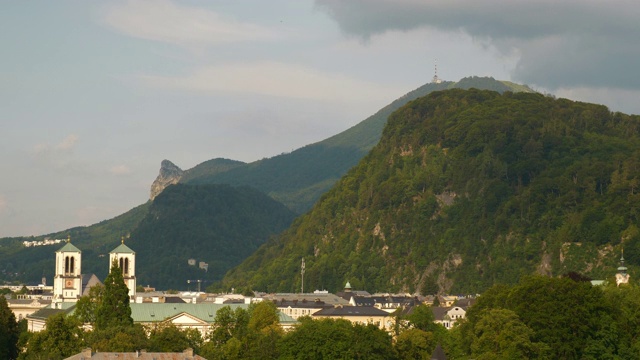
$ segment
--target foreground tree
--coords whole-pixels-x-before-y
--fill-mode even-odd
[[[0,294],[0,359],[10,359],[8,360],[16,359],[18,355],[18,345],[17,345],[20,334],[18,324],[12,311],[9,309],[8,304],[4,296]]]
[[[19,356],[22,359],[45,359],[54,360],[66,358],[81,351],[85,344],[84,333],[81,327],[81,324],[76,317],[68,317],[63,313],[59,313],[50,317],[46,321],[46,329],[33,334],[28,341],[27,351]]]
[[[181,352],[188,348],[192,349],[197,353],[198,353],[202,344],[202,338],[200,332],[196,329],[190,329],[182,330],[171,324],[167,325],[161,326],[152,330],[149,339],[149,350],[156,352]]]
[[[74,315],[76,317],[83,323],[94,325],[96,321],[96,316],[97,310],[101,305],[105,287],[102,285],[98,284],[90,288],[89,294],[81,297],[76,304]]]
[[[139,324],[135,324],[130,326],[114,326],[104,329],[94,330],[87,334],[87,345],[95,351],[104,352],[132,352],[137,350],[149,348],[149,342],[144,328]]]
[[[240,308],[233,310],[229,307],[224,307],[217,312],[215,320],[215,329],[210,333],[208,342],[203,345],[201,353],[207,359],[273,359],[279,357],[279,351],[278,344],[283,334],[279,324],[278,310],[272,302],[261,302],[255,304],[251,304],[247,310]]]
[[[353,325],[350,321],[341,319],[328,319],[314,320],[309,317],[303,317],[299,319],[300,323],[296,328],[284,336],[281,343],[281,358],[287,359],[394,359],[398,356],[392,346],[391,337],[384,331],[373,325]]]
[[[104,281],[104,291],[101,300],[96,308],[95,327],[99,331],[110,327],[125,326],[133,326],[133,321],[131,314],[130,301],[128,293],[128,289],[124,281],[121,269],[119,267],[117,261],[114,260],[109,274]]]
[[[513,311],[504,309],[491,309],[482,314],[473,330],[471,350],[474,357],[480,360],[487,359],[502,359],[506,360],[513,359],[535,359],[542,358],[549,349],[546,344],[533,342],[534,331],[525,325]]]
[[[129,352],[145,348],[149,345],[145,330],[138,324],[134,325],[131,315],[130,300],[127,287],[124,281],[121,270],[118,265],[117,261],[114,261],[109,274],[104,281],[104,285],[92,288],[88,297],[81,298],[77,305],[76,316],[85,323],[93,324],[93,331],[87,335],[87,343],[94,351],[111,352]]]

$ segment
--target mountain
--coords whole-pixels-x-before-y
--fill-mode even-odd
[[[611,112],[604,106],[551,98],[538,94],[453,89],[435,92],[409,103],[391,115],[378,145],[306,214],[300,217],[281,235],[271,240],[224,277],[223,287],[244,285],[260,291],[296,291],[301,287],[300,262],[303,257],[306,263],[305,288],[338,291],[347,280],[355,288],[376,291],[478,293],[496,283],[515,283],[521,275],[537,272],[552,275],[574,271],[599,279],[613,275],[620,257],[620,241],[624,242],[624,255],[633,278],[640,261],[640,196],[637,189],[640,176],[640,117]]]
[[[348,130],[317,143],[308,145],[292,152],[246,164],[223,159],[210,160],[186,171],[180,182],[190,184],[225,183],[235,185],[248,185],[262,191],[300,214],[308,211],[318,198],[332,187],[347,171],[358,163],[378,142],[389,115],[394,111],[410,101],[423,96],[433,91],[454,88],[479,88],[497,91],[534,92],[528,87],[487,77],[469,77],[456,82],[447,82],[429,83],[410,92],[386,106],[373,115]],[[221,166],[226,165],[226,169]]]
[[[89,227],[72,229],[67,233],[53,234],[51,238],[65,239],[69,233],[73,243],[82,251],[82,273],[94,273],[104,280],[109,268],[108,253],[116,247],[122,235],[127,235],[126,244],[137,253],[136,272],[139,285],[151,285],[163,289],[187,289],[187,280],[200,280],[206,284],[220,279],[227,270],[236,265],[253,252],[271,236],[287,228],[296,215],[281,204],[258,191],[247,187],[238,188],[227,185],[212,185],[190,186],[178,184],[169,186],[152,201],[113,220]],[[9,242],[2,242],[3,250],[0,254],[0,271],[7,273],[19,274],[20,279],[39,279],[43,274],[51,280],[53,276],[55,253],[63,244],[25,248],[17,239]],[[208,270],[199,269],[200,262],[208,263]],[[102,232],[110,235],[108,239],[95,237]],[[194,266],[188,264],[188,259],[197,260]],[[122,222],[134,219],[129,223]]]
[[[221,278],[227,270],[236,265],[252,253],[270,237],[286,229],[296,215],[280,203],[258,191],[247,187],[232,187],[228,185],[204,185],[192,186],[179,184],[170,186],[153,201],[147,214],[131,234],[131,239],[127,244],[137,252],[137,271],[140,284],[151,284],[165,289],[170,288],[181,289],[186,287],[186,280],[203,280],[210,283]],[[200,270],[198,266],[188,265],[188,259],[195,259],[199,265],[201,261],[208,264],[208,271]]]
[[[55,251],[62,247],[61,243],[57,244],[27,247],[23,246],[24,241],[32,242],[41,241],[47,239],[64,241],[68,238],[83,251],[82,271],[89,274],[94,273],[103,279],[107,276],[109,266],[102,257],[116,247],[121,237],[130,233],[148,213],[150,201],[114,218],[90,226],[72,228],[60,232],[34,237],[28,237],[6,238],[0,239],[0,280],[24,282],[35,284],[39,283],[42,277],[47,277],[49,285],[53,284]]]
[[[218,158],[204,162],[184,172],[169,160],[163,160],[158,176],[151,187],[151,202],[171,184],[180,183],[190,185],[225,183],[242,186],[250,186],[266,193],[273,198],[282,202],[297,213],[305,212],[351,168],[358,163],[379,140],[388,116],[395,110],[410,101],[433,91],[456,87],[466,88],[475,87],[491,89],[498,91],[533,91],[527,87],[489,78],[471,77],[455,82],[444,82],[427,84],[403,96],[352,128],[318,143],[309,145],[289,153],[250,163]],[[84,258],[94,260],[83,262],[84,272],[93,272],[103,279],[108,269],[97,257],[116,247],[121,237],[134,232],[140,222],[148,213],[151,206],[149,202],[117,217],[91,226],[79,227],[37,237],[0,239],[0,280],[38,282],[42,276],[52,277],[53,253],[56,247],[51,245],[25,248],[21,241],[37,241],[45,238],[66,239],[69,234],[74,242],[85,252]],[[169,243],[161,245],[170,247]]]

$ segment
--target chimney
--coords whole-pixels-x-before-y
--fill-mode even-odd
[[[188,348],[184,350],[183,353],[186,356],[190,359],[193,358],[193,350],[192,348]]]
[[[82,354],[81,352],[83,358],[90,359],[92,356],[92,349],[90,347],[82,350]]]

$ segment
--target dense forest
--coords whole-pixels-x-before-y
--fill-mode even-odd
[[[179,184],[167,188],[152,203],[148,213],[131,234],[131,238],[127,243],[137,254],[136,270],[139,284],[148,284],[164,289],[187,289],[187,280],[201,280],[210,283],[214,280],[220,279],[227,270],[236,265],[254,251],[271,236],[280,232],[289,226],[295,215],[283,205],[256,190],[246,187],[234,187],[227,185],[207,185],[191,186]],[[208,264],[208,271],[199,269],[198,264],[202,261]],[[186,261],[191,258],[197,261],[196,266],[191,266]]]
[[[53,284],[55,251],[62,247],[62,244],[31,247],[25,247],[22,241],[40,241],[46,238],[64,240],[69,239],[83,251],[83,273],[93,273],[103,278],[107,275],[109,267],[108,261],[103,260],[108,253],[116,247],[122,237],[130,233],[146,215],[149,209],[150,203],[146,203],[116,217],[87,227],[78,227],[55,233],[34,237],[4,238],[0,243],[0,281],[38,284],[43,276],[48,280],[49,285]]]
[[[455,89],[437,92],[411,102],[394,113],[390,118],[379,144],[305,215],[297,219],[291,228],[263,246],[241,265],[228,273],[222,286],[229,287],[244,283],[259,291],[295,291],[300,285],[299,263],[302,257],[306,262],[305,287],[337,291],[348,279],[354,287],[371,291],[386,291],[479,293],[496,283],[514,284],[521,276],[535,272],[552,275],[578,270],[593,278],[604,278],[613,274],[620,255],[622,240],[632,274],[640,263],[640,243],[637,181],[640,176],[640,117],[610,112],[605,106],[576,102],[534,94]]]
[[[191,186],[179,184],[168,187],[153,201],[115,219],[89,227],[82,227],[52,235],[52,238],[65,239],[69,236],[74,244],[82,251],[82,273],[87,274],[95,273],[101,280],[108,274],[108,255],[124,237],[127,245],[136,252],[136,272],[139,285],[149,285],[165,289],[196,290],[196,285],[188,285],[187,280],[199,280],[206,285],[220,279],[228,269],[238,264],[269,238],[287,228],[296,215],[281,204],[258,191],[247,187],[234,187],[226,185],[205,185]],[[55,253],[63,244],[25,248],[18,238],[3,242],[0,254],[0,269],[9,280],[47,277],[52,285]],[[198,268],[201,261],[209,264],[206,271]],[[187,259],[196,259],[196,266],[188,265]],[[34,238],[23,238],[30,241]]]

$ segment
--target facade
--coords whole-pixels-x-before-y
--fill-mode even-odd
[[[88,359],[105,360],[115,359],[122,360],[132,359],[149,360],[207,360],[199,355],[193,355],[193,349],[188,349],[180,353],[170,353],[148,352],[144,350],[133,352],[93,352],[91,348],[87,348],[80,353],[67,358],[64,360],[90,360]]]
[[[362,325],[372,324],[383,330],[390,332],[393,331],[394,324],[393,317],[388,312],[372,307],[346,306],[338,306],[340,307],[326,308],[321,310],[312,315],[314,319],[323,318],[344,319],[356,324],[364,324]]]
[[[51,300],[35,299],[7,299],[8,307],[14,314],[17,321],[27,318],[27,316],[32,314],[39,310],[48,306],[51,304]]]
[[[135,254],[136,253],[124,244],[124,237],[119,246],[110,252],[109,257],[109,268],[111,272],[111,265],[115,261],[121,269],[125,284],[126,284],[129,290],[129,296],[131,301],[135,300],[136,290]]]
[[[323,309],[329,308],[333,308],[333,305],[329,305],[321,301],[308,301],[304,298],[302,301],[294,300],[273,300],[277,308],[280,312],[289,316],[296,320],[300,317],[305,316],[311,316],[319,311]]]
[[[432,311],[434,315],[434,322],[442,325],[448,329],[452,329],[457,321],[466,317],[466,313],[467,309],[475,303],[475,299],[471,299],[465,298],[457,301],[453,306],[445,307],[432,307]]]
[[[54,289],[52,302],[56,303],[67,302],[76,302],[81,295],[82,291],[81,260],[81,251],[70,242],[69,238],[66,244],[56,252],[56,264],[54,280]]]

